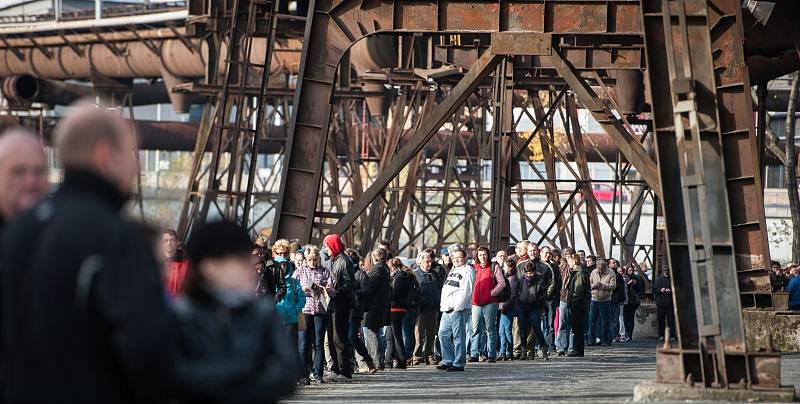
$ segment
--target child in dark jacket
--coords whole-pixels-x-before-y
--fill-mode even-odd
[[[507,259],[503,264],[503,269],[508,280],[511,291],[510,298],[506,301],[499,304],[499,308],[501,315],[499,328],[500,344],[499,359],[504,360],[513,360],[513,331],[512,327],[514,319],[518,315],[519,305],[519,296],[520,290],[519,279],[516,275],[516,261],[512,259]]]

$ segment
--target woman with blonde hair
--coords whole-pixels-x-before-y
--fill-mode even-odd
[[[299,349],[303,368],[306,374],[312,373],[312,380],[316,383],[322,383],[323,375],[323,365],[325,354],[324,345],[326,333],[330,319],[325,303],[326,297],[334,293],[332,286],[331,275],[330,271],[321,265],[319,250],[316,246],[308,245],[303,248],[305,255],[305,263],[296,271],[296,278],[299,282],[306,298],[304,307],[302,311],[305,317],[306,329],[299,331]]]

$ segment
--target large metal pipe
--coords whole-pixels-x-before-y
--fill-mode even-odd
[[[95,95],[95,91],[91,85],[38,78],[30,75],[19,75],[4,78],[0,84],[3,94],[12,104],[20,106],[29,105],[33,103],[45,103],[49,105],[69,105],[82,98]],[[134,106],[167,103],[172,102],[177,113],[186,113],[191,102],[202,102],[205,97],[182,93],[178,94],[186,99],[176,104],[174,94],[169,94],[163,80],[153,83],[136,83],[131,86],[131,102]],[[111,95],[98,90],[98,95],[102,97]]]
[[[94,38],[94,43],[85,43],[80,48],[67,45],[61,37],[37,38],[38,48],[29,43],[15,46],[10,39],[9,44],[15,48],[0,46],[0,77],[25,74],[51,79],[91,79],[100,76],[111,78],[158,78],[167,73],[180,78],[199,78],[205,75],[209,49],[206,42],[197,38],[175,39],[158,39],[162,30],[152,30],[140,36],[148,40],[124,39],[127,35],[116,35],[121,41],[108,40],[101,42],[94,36],[85,33],[81,39],[85,41]],[[271,65],[271,75],[282,71],[296,73],[299,66],[301,43],[295,39],[276,44]],[[254,63],[263,63],[266,50],[266,38],[254,38],[251,59]],[[227,47],[223,43],[222,55]]]

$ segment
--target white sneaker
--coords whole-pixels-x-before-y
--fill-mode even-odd
[[[326,373],[325,373],[322,380],[325,383],[329,383],[333,381],[336,376],[338,376],[337,374],[330,372]]]
[[[336,383],[348,383],[352,382],[352,377],[347,377],[343,375],[335,375],[331,380]]]

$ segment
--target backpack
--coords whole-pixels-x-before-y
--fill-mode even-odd
[[[495,271],[500,270],[503,278],[504,286],[500,292],[495,298],[499,304],[508,301],[511,297],[511,288],[510,283],[504,272],[502,270],[499,266],[493,266],[492,273],[492,278],[496,285]]]

